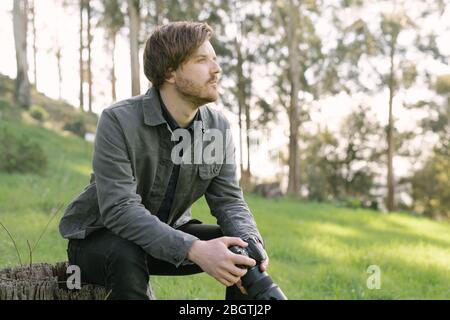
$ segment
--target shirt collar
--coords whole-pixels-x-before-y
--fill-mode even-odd
[[[173,131],[181,127],[179,125],[176,121],[172,116],[162,100],[159,90],[157,90],[158,94],[158,96],[161,107],[162,114],[164,118],[167,122],[171,130]],[[194,122],[197,121],[201,121],[201,118],[199,110],[197,110],[196,114],[193,119],[187,127],[187,129],[192,130],[194,129]]]

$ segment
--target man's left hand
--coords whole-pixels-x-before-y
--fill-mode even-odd
[[[269,263],[269,258],[266,252],[266,259],[262,261],[260,265],[259,264],[259,269],[261,272],[265,272],[267,270]],[[243,294],[247,295],[248,294],[245,289],[242,285],[242,283],[240,279],[236,284],[237,286]]]
[[[267,270],[269,263],[269,258],[267,254],[266,255],[266,259],[262,261],[260,265],[259,264],[259,268],[261,272],[265,272]]]

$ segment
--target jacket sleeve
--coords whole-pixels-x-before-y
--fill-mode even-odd
[[[129,155],[125,136],[119,122],[115,116],[112,109],[105,109],[101,115],[97,129],[93,161],[93,169],[96,177],[97,193],[100,212],[105,227],[123,238],[131,241],[142,247],[146,252],[156,258],[172,263],[178,267],[186,258],[187,252],[197,237],[191,235],[175,229],[160,221],[156,216],[151,214],[143,205],[141,196],[137,192],[137,185]]]
[[[253,216],[247,204],[244,199],[242,191],[238,183],[236,173],[235,148],[231,134],[225,135],[225,150],[224,154],[225,158],[218,175],[214,177],[205,194],[205,197],[213,215],[215,216],[225,236],[233,236],[245,239],[251,237],[255,237],[263,244],[263,240],[258,230]],[[227,129],[229,129],[229,125],[227,121]],[[230,133],[230,130],[225,130]]]

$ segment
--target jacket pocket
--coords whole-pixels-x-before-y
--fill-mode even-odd
[[[219,164],[200,164],[198,168],[199,172],[199,177],[203,180],[210,180],[216,176],[218,176],[220,173],[221,165]]]

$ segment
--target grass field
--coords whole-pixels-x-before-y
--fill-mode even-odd
[[[271,261],[268,272],[290,299],[450,299],[450,224],[399,213],[387,215],[374,211],[339,208],[326,204],[303,202],[291,199],[268,200],[247,194],[247,200],[264,238]],[[44,175],[0,173],[0,220],[9,230],[16,241],[24,263],[28,262],[27,239],[33,247],[50,218],[52,211],[61,205],[66,205],[87,184],[91,167],[92,145],[72,136],[65,137],[48,130],[16,123],[0,123],[28,135],[42,143],[49,158],[49,168]],[[223,299],[225,288],[205,274],[183,277],[152,277],[152,283],[158,299]],[[47,231],[33,253],[33,262],[53,262],[66,260],[66,241],[60,237],[57,228],[61,211],[50,224]],[[4,230],[0,228],[0,267],[11,266],[19,263],[12,243]],[[369,276],[366,269],[371,265],[377,265],[381,271],[381,289],[369,290],[366,283]],[[214,223],[205,201],[201,200],[193,206],[193,215],[206,223]]]

